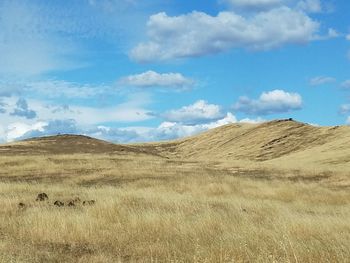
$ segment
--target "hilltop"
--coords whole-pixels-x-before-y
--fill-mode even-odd
[[[133,153],[144,154],[148,154],[152,155],[153,153],[149,152],[145,153],[143,148],[119,144],[116,144],[83,135],[61,134],[63,135],[46,136],[26,139],[21,141],[0,145],[0,153],[4,155],[29,155],[52,154],[118,154],[116,153],[123,154]]]
[[[137,144],[116,144],[80,135],[60,135],[29,139],[0,146],[0,153],[7,155],[16,154],[74,154],[78,153],[99,154],[138,154],[161,157],[174,160],[185,160],[211,162],[219,162],[228,167],[233,164],[248,165],[259,164],[276,166],[291,169],[301,169],[305,168],[314,169],[319,168],[331,170],[336,169],[350,170],[350,128],[346,126],[324,127],[317,127],[289,119],[272,121],[259,124],[246,124],[240,123],[230,124],[213,129],[198,135],[173,141]]]
[[[259,124],[230,124],[216,128],[195,136],[171,142],[159,143],[144,145],[145,146],[156,149],[159,153],[169,157],[189,160],[214,161],[225,163],[229,166],[236,163],[251,165],[255,163],[263,165],[271,165],[293,169],[301,169],[305,168],[316,169],[335,169],[350,170],[350,127],[345,126],[323,127],[318,127],[288,119],[284,120],[277,120]]]

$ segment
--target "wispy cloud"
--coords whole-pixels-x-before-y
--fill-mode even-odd
[[[340,88],[349,89],[350,89],[350,80],[346,80],[342,82],[340,86],[342,87]]]
[[[239,8],[247,10],[257,11],[266,10],[281,6],[283,4],[285,4],[286,0],[222,0],[221,2],[225,3],[234,8]]]
[[[302,0],[297,3],[297,8],[304,11],[311,13],[319,13],[323,11],[323,9],[322,4],[320,0]]]
[[[52,10],[48,13],[34,1],[13,1],[5,0],[0,2],[0,55],[1,59],[0,70],[0,74],[13,75],[36,75],[55,70],[70,69],[80,67],[81,63],[73,60],[72,56],[77,53],[77,44],[57,34],[63,22],[53,20],[53,15]]]
[[[350,104],[344,104],[340,106],[339,113],[340,114],[344,115],[350,113]]]
[[[159,73],[150,70],[143,73],[132,75],[123,78],[118,82],[125,85],[139,87],[160,87],[181,88],[185,88],[194,85],[195,81],[182,75],[181,73]]]
[[[319,76],[312,78],[309,80],[309,84],[313,86],[317,86],[325,84],[332,83],[336,82],[336,79],[332,77],[322,76]]]

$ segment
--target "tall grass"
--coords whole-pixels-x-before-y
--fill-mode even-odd
[[[331,188],[317,182],[268,179],[268,171],[264,170],[262,180],[255,176],[248,178],[202,164],[169,161],[161,159],[131,158],[112,156],[53,156],[49,157],[20,157],[0,160],[2,166],[0,188],[0,262],[350,262],[350,192],[345,188]],[[52,204],[56,200],[67,201],[78,196],[83,200],[96,199],[96,204],[91,206],[57,207]],[[35,196],[41,192],[49,194],[49,201],[35,202]],[[19,201],[25,203],[25,208],[18,208]]]

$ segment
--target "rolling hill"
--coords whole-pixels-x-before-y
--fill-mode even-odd
[[[139,154],[157,156],[169,159],[214,162],[221,163],[228,167],[235,165],[269,165],[291,169],[314,169],[350,171],[350,127],[345,126],[325,127],[316,127],[289,119],[285,120],[277,120],[260,124],[230,124],[213,129],[198,135],[178,140],[165,142],[123,145],[111,143],[80,135],[61,135],[30,139],[0,146],[0,154],[72,154],[77,153],[100,154]]]
[[[260,124],[231,124],[219,127],[199,135],[171,142],[150,144],[147,146],[156,149],[159,153],[169,157],[190,160],[215,161],[225,163],[228,167],[232,164],[253,165],[253,164],[266,165],[271,165],[276,167],[292,169],[301,169],[350,171],[350,127],[345,126],[323,127],[317,127],[303,123],[297,122],[290,119],[273,121]]]
[[[350,239],[349,217],[350,213],[350,127],[316,127],[288,119],[256,124],[232,124],[219,127],[195,136],[167,142],[119,145],[80,135],[61,135],[36,138],[0,145],[0,262],[177,262],[348,262]],[[37,200],[44,192],[48,199],[43,201]]]

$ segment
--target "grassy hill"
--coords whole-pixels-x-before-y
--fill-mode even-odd
[[[316,127],[290,120],[279,120],[260,124],[232,124],[220,127],[195,136],[169,142],[119,145],[80,135],[62,135],[36,138],[0,145],[0,262],[250,262],[347,262],[350,257],[350,190],[349,162],[350,149],[350,127]],[[48,200],[36,201],[37,194],[44,192],[48,195]]]

